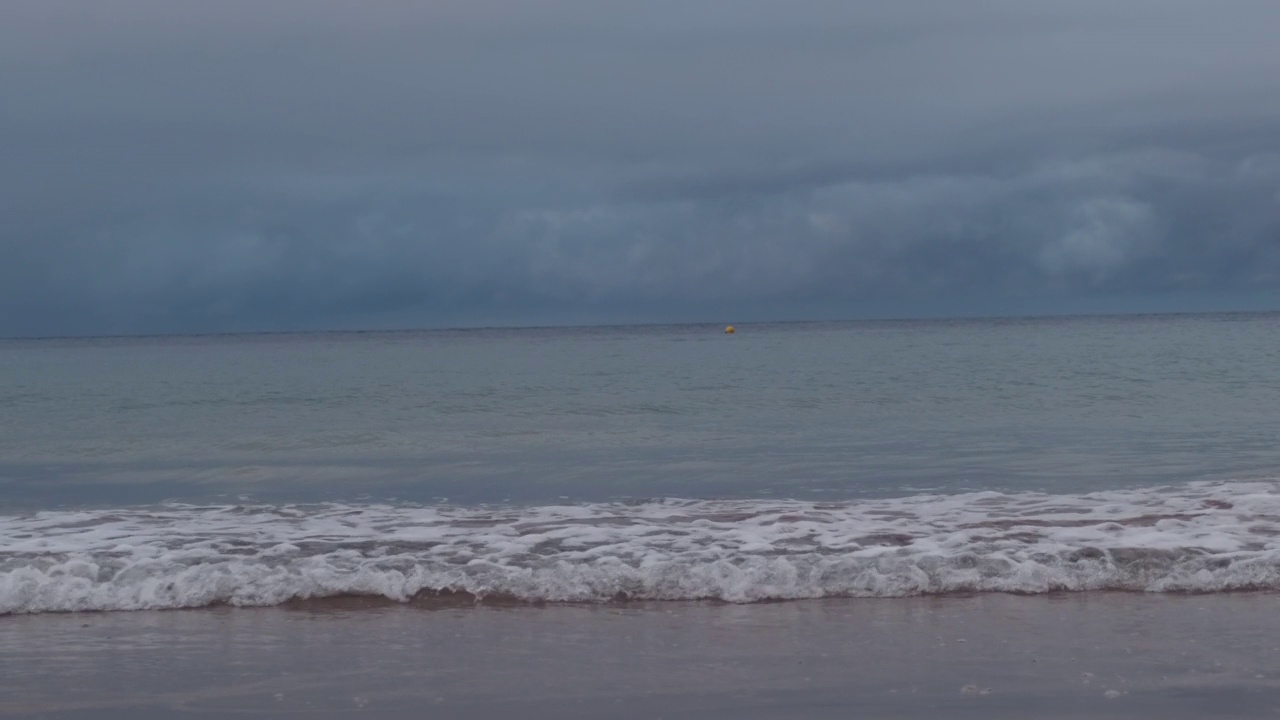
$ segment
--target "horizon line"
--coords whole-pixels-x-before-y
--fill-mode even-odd
[[[949,315],[915,315],[810,319],[735,320],[729,321],[702,320],[661,322],[657,321],[629,322],[543,324],[449,325],[382,328],[242,330],[184,332],[180,331],[160,332],[42,335],[0,335],[0,341],[81,340],[233,337],[285,335],[394,334],[399,333],[496,331],[607,328],[682,327],[732,325],[736,326],[771,325],[938,322],[953,321],[995,321],[1049,319],[1078,319],[1122,317],[1258,315],[1279,314],[1280,309],[1236,309],[1230,310],[1178,311],[1128,311]]]

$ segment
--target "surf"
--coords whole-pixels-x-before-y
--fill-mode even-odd
[[[216,605],[266,606],[319,598],[364,597],[403,602],[436,596],[523,603],[709,600],[738,603],[842,597],[898,597],[996,592],[1029,594],[1100,591],[1199,593],[1280,589],[1280,481],[1206,483],[1068,495],[984,492],[833,503],[768,500],[679,500],[515,507],[427,505],[167,505],[0,516],[0,614],[188,608]]]

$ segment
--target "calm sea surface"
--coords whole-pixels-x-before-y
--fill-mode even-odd
[[[1222,315],[741,326],[729,337],[719,327],[696,326],[0,341],[0,507],[41,508],[246,498],[271,502],[372,500],[535,503],[671,496],[691,498],[853,498],[996,489],[1069,493],[1196,480],[1276,475],[1280,465],[1280,315]]]

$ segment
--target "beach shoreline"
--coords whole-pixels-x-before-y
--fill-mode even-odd
[[[1272,631],[1280,596],[1270,593],[1203,594],[1065,593],[1037,596],[982,594],[969,596],[822,600],[743,605],[695,602],[550,605],[398,604],[346,599],[267,608],[19,615],[0,619],[0,715],[26,718],[295,717],[657,718],[1014,717],[1256,717],[1280,712],[1280,641]]]

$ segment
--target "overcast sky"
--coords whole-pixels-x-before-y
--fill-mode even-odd
[[[1273,0],[893,0],[632,0],[4,0],[0,19],[0,335],[851,317],[1280,307],[1280,3]]]

